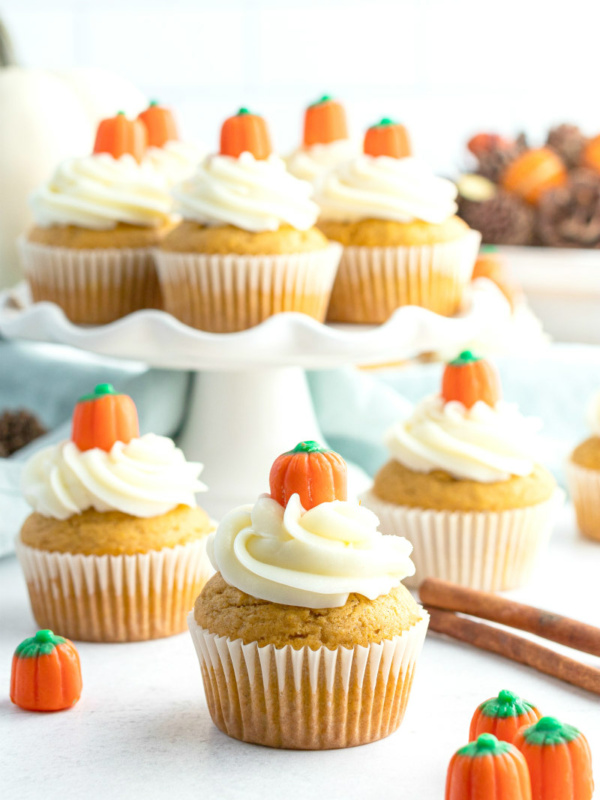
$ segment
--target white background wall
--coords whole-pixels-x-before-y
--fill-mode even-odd
[[[175,107],[186,134],[215,147],[220,121],[244,104],[268,117],[277,149],[288,150],[298,141],[303,105],[326,92],[345,100],[353,130],[358,137],[366,126],[384,115],[398,118],[410,127],[417,150],[440,171],[450,173],[462,163],[464,139],[479,128],[511,132],[524,129],[537,141],[551,123],[569,120],[579,123],[590,133],[600,132],[600,5],[597,0],[501,0],[362,0],[100,0],[0,0],[0,15],[11,32],[22,64],[53,69],[81,65],[107,67],[127,77],[151,96]]]

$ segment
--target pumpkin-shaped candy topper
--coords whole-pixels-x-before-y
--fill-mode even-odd
[[[515,745],[522,753],[527,763],[531,779],[533,800],[591,800],[594,794],[594,787],[589,744],[581,732],[572,726],[564,724],[552,717],[542,717],[536,724],[520,729],[515,738]]]
[[[161,106],[155,99],[149,102],[149,107],[138,115],[138,119],[144,124],[147,132],[147,145],[160,148],[170,141],[179,139],[177,126],[172,111],[168,108]]]
[[[279,456],[272,465],[269,479],[271,497],[285,507],[293,494],[299,494],[302,505],[306,510],[325,502],[347,499],[347,468],[344,459],[338,454],[321,446],[316,441],[305,441],[298,444],[294,449]]]
[[[136,407],[130,396],[116,392],[111,384],[100,384],[95,387],[94,392],[79,399],[74,409],[72,421],[72,440],[81,451],[98,448],[109,452],[117,440],[126,444],[139,436],[139,425]]]
[[[512,743],[516,734],[521,727],[534,724],[542,717],[537,708],[510,691],[502,690],[499,695],[480,704],[474,714],[470,725],[469,740],[473,742],[481,733],[490,733],[494,735],[500,740]]]
[[[384,156],[400,159],[411,155],[412,150],[408,132],[403,125],[388,118],[383,118],[380,122],[367,129],[364,139],[363,150],[365,154],[375,157]]]
[[[144,124],[140,119],[131,120],[127,118],[123,112],[119,111],[115,117],[105,119],[100,122],[97,130],[93,154],[107,153],[117,159],[125,154],[129,154],[139,162],[143,159],[146,150],[148,133]]]
[[[526,762],[521,753],[510,743],[499,741],[493,734],[485,733],[479,736],[477,740],[459,749],[452,758],[449,765],[446,784],[445,800],[489,800],[493,798],[500,800],[531,800],[531,786]]]
[[[17,648],[13,656],[10,691],[11,702],[24,709],[34,711],[57,711],[69,708],[80,699],[82,683],[79,655],[72,642],[47,630],[40,630],[32,637],[24,640]]]
[[[513,161],[509,165],[502,176],[501,183],[504,188],[520,196],[531,204],[536,205],[544,193],[553,188],[564,186],[568,179],[567,170],[561,158],[550,148],[545,147],[525,151]]]
[[[317,144],[328,144],[332,142],[349,138],[345,110],[342,104],[325,94],[316,102],[307,107],[305,112],[304,121],[303,144],[307,148]]]
[[[460,353],[458,357],[446,365],[443,375],[441,394],[445,402],[459,401],[467,408],[471,408],[477,401],[482,401],[493,407],[501,397],[501,391],[499,377],[495,367],[488,361],[467,350]]]
[[[222,126],[220,140],[220,154],[237,158],[244,152],[249,152],[258,160],[265,160],[271,155],[272,150],[268,128],[264,119],[260,116],[251,113],[245,108],[241,108],[237,114],[225,120]]]

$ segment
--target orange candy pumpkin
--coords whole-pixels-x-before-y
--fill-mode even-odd
[[[508,149],[512,143],[500,135],[493,133],[478,133],[470,138],[467,143],[467,147],[470,152],[478,158],[495,150]]]
[[[305,112],[304,121],[303,143],[305,147],[310,147],[316,144],[328,144],[332,142],[349,138],[345,111],[343,105],[325,94],[321,99],[308,107]]]
[[[566,725],[551,717],[543,717],[534,725],[522,728],[515,737],[515,745],[523,755],[528,766],[531,780],[532,792],[532,800],[592,800],[594,792],[590,747],[586,739],[574,726]]]
[[[258,115],[252,114],[245,108],[241,108],[236,115],[229,118],[222,125],[220,140],[220,154],[237,158],[244,152],[250,152],[255,159],[262,160],[268,158],[272,151],[268,128],[264,119]]]
[[[410,156],[412,152],[411,144],[407,130],[404,126],[384,117],[380,122],[368,129],[365,135],[363,147],[364,153],[373,157],[384,156],[399,158]]]
[[[493,407],[501,397],[501,391],[499,377],[495,368],[491,363],[467,350],[460,353],[458,357],[446,365],[443,375],[441,394],[445,402],[456,401],[460,402],[467,408],[471,408],[476,402],[481,401]]]
[[[298,444],[294,449],[279,456],[272,465],[269,479],[271,497],[285,507],[293,494],[299,494],[302,505],[306,511],[321,503],[347,499],[347,468],[344,459],[338,454],[322,447],[315,441],[306,441]]]
[[[526,762],[521,753],[510,743],[500,741],[491,734],[485,733],[480,735],[476,741],[470,743],[457,751],[450,761],[446,783],[445,800],[489,800],[493,798],[500,800],[532,800],[531,785]]]
[[[513,743],[515,737],[520,728],[536,722],[542,717],[536,707],[525,701],[510,691],[502,690],[499,695],[480,704],[474,714],[470,725],[469,740],[473,742],[481,733],[491,733],[500,740]]]
[[[582,166],[587,167],[600,174],[600,134],[587,142],[583,150],[582,157]]]
[[[126,154],[133,156],[139,163],[143,160],[147,145],[147,134],[146,127],[140,119],[132,120],[128,119],[123,112],[118,112],[115,117],[105,119],[100,122],[97,130],[93,154],[107,153],[117,159]]]
[[[178,130],[173,114],[170,109],[159,105],[157,101],[154,100],[150,102],[149,107],[138,115],[138,119],[144,124],[147,132],[147,145],[160,148],[170,141],[179,139]]]
[[[561,158],[551,148],[543,147],[542,148],[527,150],[511,162],[503,174],[501,180],[502,187],[520,196],[531,204],[536,205],[544,193],[551,189],[564,186],[568,179],[567,170]]]
[[[134,402],[129,396],[117,393],[110,384],[101,384],[95,387],[94,392],[81,398],[75,407],[72,420],[72,440],[81,451],[98,448],[109,452],[117,441],[128,443],[131,439],[139,437],[139,425],[137,412]]]
[[[49,630],[40,630],[34,636],[23,641],[17,648],[13,657],[11,675],[10,696],[13,703],[24,709],[34,711],[57,711],[69,708],[80,699],[82,683],[79,655],[72,642],[54,634]]]

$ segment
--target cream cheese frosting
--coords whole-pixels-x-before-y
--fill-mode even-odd
[[[351,222],[371,218],[408,222],[419,220],[431,223],[442,223],[455,214],[457,190],[453,182],[435,176],[426,164],[412,157],[398,159],[385,156],[360,155],[356,158],[341,164],[325,176],[315,198],[321,209],[322,220]]]
[[[592,398],[589,404],[587,415],[592,434],[600,437],[600,391],[598,391]]]
[[[535,466],[535,457],[538,447],[536,434],[541,425],[539,419],[522,417],[516,406],[500,400],[493,408],[480,400],[469,409],[457,401],[446,402],[437,394],[424,399],[407,419],[394,425],[386,434],[385,441],[392,457],[410,469],[419,472],[444,470],[455,478],[488,483],[507,480],[512,476],[525,476],[531,474]]]
[[[168,222],[172,204],[166,178],[148,164],[138,164],[132,156],[126,154],[117,159],[108,154],[96,154],[88,156],[68,159],[60,164],[49,181],[34,191],[31,197],[31,205],[36,225],[43,227],[72,225],[99,230],[111,230],[120,222],[138,226],[158,227]]]
[[[169,140],[161,147],[148,147],[144,160],[166,178],[168,185],[172,187],[190,177],[207,153],[194,143],[175,140]]]
[[[307,182],[299,180],[286,171],[284,160],[273,154],[266,159],[255,159],[251,153],[245,152],[237,158],[218,155],[209,156],[202,162],[192,177],[172,191],[178,204],[176,209],[185,219],[212,226],[229,224],[251,232],[273,231],[285,224],[300,230],[307,230],[313,226],[318,216],[318,206],[311,200],[312,186]]]
[[[410,557],[412,545],[402,537],[383,535],[378,529],[379,520],[373,512],[355,502],[337,501],[322,503],[307,511],[302,507],[299,495],[295,494],[290,499],[285,509],[268,495],[261,496],[254,506],[245,506],[234,510],[225,516],[208,542],[208,553],[213,565],[228,583],[254,597],[276,603],[312,608],[330,608],[344,606],[351,592],[373,599],[388,592],[404,578],[414,574],[415,569]]]
[[[109,453],[97,447],[83,452],[70,440],[38,451],[25,465],[22,476],[22,489],[25,499],[37,513],[57,519],[64,519],[92,508],[100,512],[119,511],[134,516],[147,518],[166,513],[179,505],[196,506],[194,494],[207,488],[197,479],[203,467],[200,463],[187,462],[183,453],[170,438],[148,433],[127,443],[116,442]]]
[[[341,163],[350,160],[356,156],[358,151],[356,143],[349,139],[341,139],[329,143],[313,145],[309,147],[301,147],[291,154],[286,160],[287,167],[291,174],[300,179],[308,181],[313,184],[317,184],[326,174]]]

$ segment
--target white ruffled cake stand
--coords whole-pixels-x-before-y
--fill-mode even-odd
[[[105,326],[84,326],[71,323],[54,303],[32,303],[25,283],[0,293],[0,336],[63,344],[101,355],[141,361],[155,367],[195,371],[187,418],[178,441],[188,458],[205,464],[202,478],[210,488],[202,503],[215,518],[237,505],[254,501],[257,495],[267,490],[269,466],[277,455],[305,439],[323,441],[310,396],[304,370],[398,361],[452,347],[458,352],[465,343],[507,323],[510,313],[509,305],[493,283],[481,278],[472,285],[462,313],[450,319],[418,307],[402,307],[382,326],[334,325],[322,324],[300,313],[281,313],[252,329],[234,334],[214,334],[192,329],[163,311],[142,310]],[[357,493],[365,489],[370,479],[355,466],[350,471],[351,490]]]

